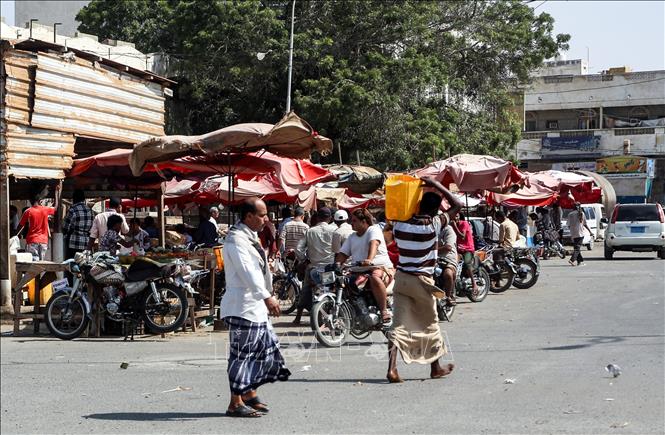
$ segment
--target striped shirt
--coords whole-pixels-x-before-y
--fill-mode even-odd
[[[399,249],[399,258],[397,269],[404,272],[415,275],[420,275],[433,276],[438,257],[438,240],[441,229],[448,224],[448,214],[444,214],[434,217],[416,215],[408,221],[394,223],[394,237]]]

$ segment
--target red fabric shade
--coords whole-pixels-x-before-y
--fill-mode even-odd
[[[511,162],[491,156],[460,154],[444,160],[434,162],[421,169],[413,171],[413,175],[419,177],[433,177],[447,187],[454,182],[460,192],[471,192],[490,189],[507,189],[517,184],[523,184],[526,180],[525,174],[518,170]]]

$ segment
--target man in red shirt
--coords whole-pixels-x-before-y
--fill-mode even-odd
[[[473,266],[475,249],[472,230],[470,224],[462,213],[459,213],[454,219],[451,226],[457,237],[457,250],[459,255],[462,256],[466,267],[465,268],[467,275],[471,280],[473,295],[477,294],[477,284],[473,276]]]
[[[49,224],[49,217],[55,213],[55,208],[42,206],[39,199],[33,198],[31,201],[32,206],[25,211],[19,223],[20,228],[18,232],[20,234],[23,230],[26,224],[30,225],[26,238],[26,248],[27,252],[31,253],[34,261],[43,261],[47,250],[50,235]]]

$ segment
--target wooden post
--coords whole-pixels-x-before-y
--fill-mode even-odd
[[[11,301],[10,256],[9,247],[10,234],[9,201],[10,198],[7,172],[7,168],[3,166],[0,169],[0,303],[2,312],[12,312]]]
[[[162,183],[162,188],[159,193],[158,210],[158,218],[160,226],[159,239],[160,237],[160,246],[164,248],[166,247],[165,240],[165,223],[164,208],[165,204],[164,199],[164,183]]]

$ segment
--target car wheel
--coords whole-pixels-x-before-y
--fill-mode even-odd
[[[604,257],[606,260],[610,260],[613,259],[614,250],[606,245],[604,245]]]
[[[657,257],[661,259],[665,260],[665,248],[661,248],[658,252]]]

